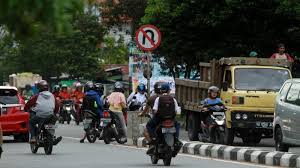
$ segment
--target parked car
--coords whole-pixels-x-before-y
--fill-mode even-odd
[[[0,121],[2,128],[3,134],[4,136],[8,136],[13,135],[15,140],[24,142],[28,142],[29,132],[29,113],[25,112],[24,109],[25,103],[23,99],[19,93],[17,88],[16,87],[6,86],[0,86]]]
[[[275,148],[278,151],[288,152],[290,146],[300,145],[300,78],[296,79],[291,79],[286,81],[282,87],[276,99],[275,111],[273,127],[274,131]]]

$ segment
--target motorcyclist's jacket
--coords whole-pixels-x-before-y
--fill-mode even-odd
[[[58,112],[59,110],[59,104],[52,93],[48,91],[44,91],[34,96],[29,100],[25,106],[25,111],[30,111],[31,108],[34,112],[36,112],[36,117],[46,118],[50,115],[51,115]]]
[[[127,102],[131,102],[134,96],[136,97],[137,102],[141,103],[142,104],[146,102],[147,100],[147,98],[146,93],[142,94],[138,92],[134,92],[130,94],[127,100]]]
[[[156,94],[151,96],[150,96],[147,102],[147,104],[150,108],[151,106],[151,109],[153,109],[156,98],[157,98],[160,96]]]
[[[85,95],[82,91],[79,91],[75,90],[72,94],[72,96],[75,100],[77,104],[80,100],[81,99],[83,99]]]
[[[83,110],[90,110],[94,112],[99,114],[101,118],[103,114],[103,103],[99,94],[97,94],[99,93],[93,90],[89,90],[91,91],[86,92],[84,99],[83,97],[83,102],[82,106]]]
[[[120,92],[114,92],[110,94],[107,98],[109,105],[109,110],[113,111],[114,112],[122,112],[123,108],[126,108],[126,99],[124,94]]]
[[[159,117],[160,118],[164,118],[168,116],[173,117],[177,116],[176,115],[176,112],[180,111],[180,109],[176,100],[171,96],[167,94],[160,95],[162,96],[157,97],[154,103],[153,109],[155,112],[155,116]]]
[[[59,93],[59,97],[64,100],[66,100],[71,99],[71,95],[66,91],[62,91]]]
[[[222,105],[223,106],[224,105],[221,99],[219,98],[214,99],[208,98],[206,98],[202,103],[203,106],[218,105]],[[209,107],[209,110],[214,110],[215,107],[211,106],[213,107]]]

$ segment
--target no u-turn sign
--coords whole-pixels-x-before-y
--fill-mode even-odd
[[[136,42],[141,49],[145,51],[150,51],[154,50],[160,45],[161,39],[161,34],[159,30],[159,29],[152,25],[143,25],[145,26],[141,26],[136,32]]]

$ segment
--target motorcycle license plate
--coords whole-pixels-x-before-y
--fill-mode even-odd
[[[176,131],[175,127],[170,127],[172,128],[162,128],[162,133],[176,133]]]
[[[224,112],[213,112],[213,115],[218,115],[216,116],[224,115]]]
[[[101,127],[106,126],[111,122],[111,119],[109,118],[101,118],[100,122],[100,126],[103,126]]]
[[[89,124],[92,123],[92,119],[86,119],[82,122],[85,124]]]
[[[48,125],[44,125],[45,129],[55,129],[59,126],[55,125],[49,124]]]

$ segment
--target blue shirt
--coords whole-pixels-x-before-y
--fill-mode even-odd
[[[223,104],[221,99],[219,98],[214,99],[206,98],[204,101],[204,105],[208,105],[219,104]]]
[[[97,110],[97,111],[99,114],[101,118],[103,115],[103,103],[101,99],[101,97],[98,92],[94,91],[95,90],[91,90],[85,93],[87,94],[85,95],[93,97],[96,101],[98,109]]]

